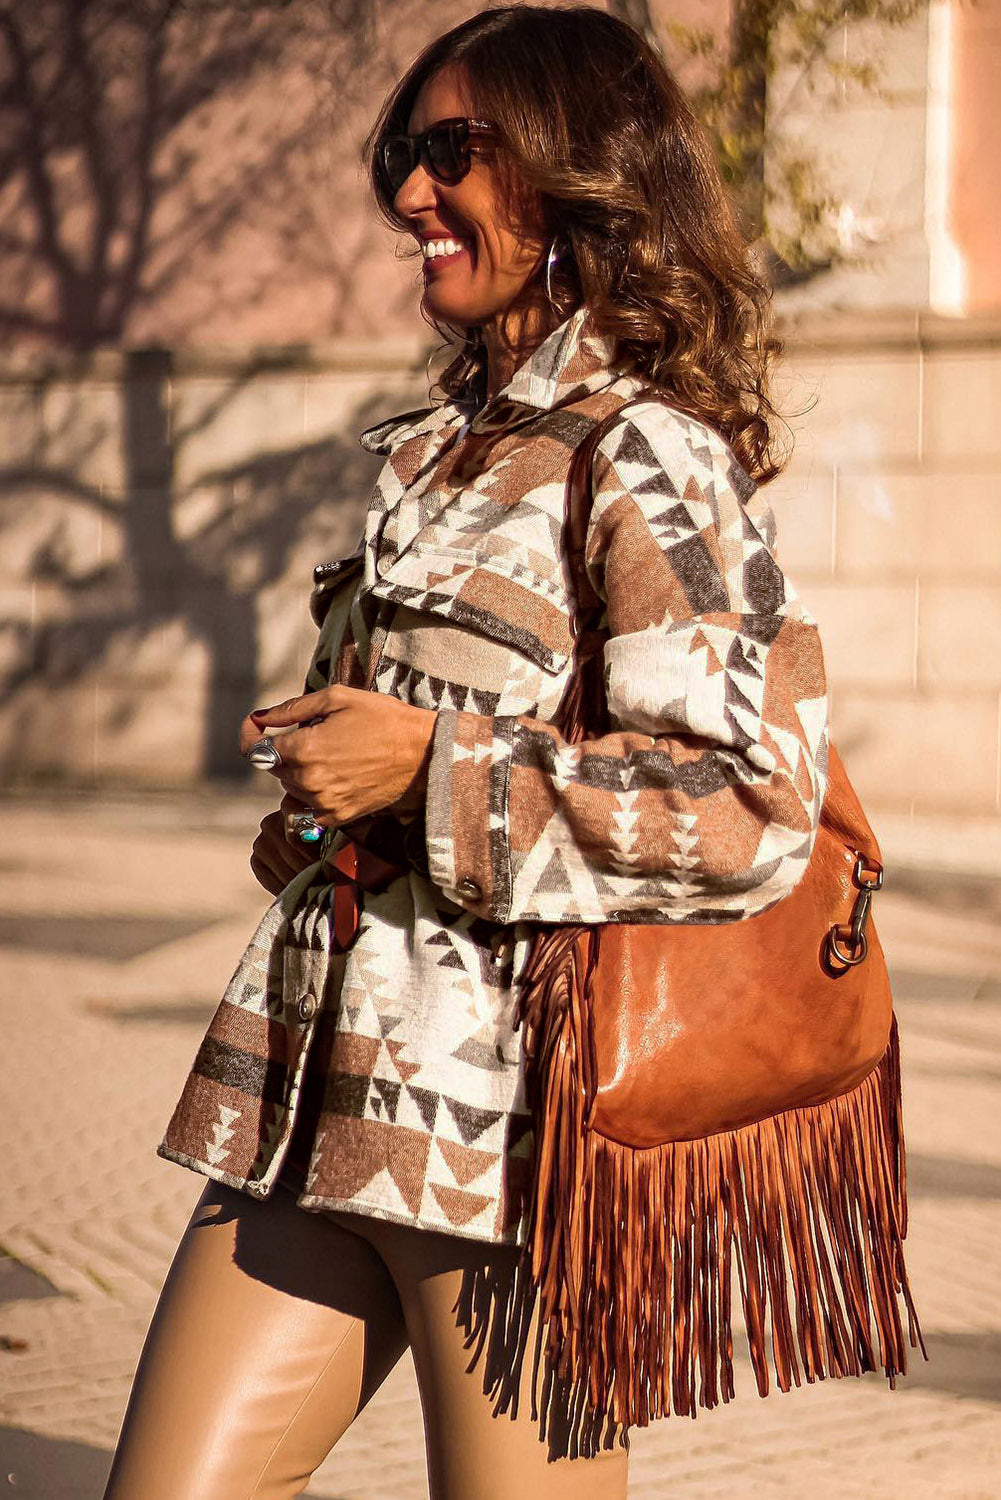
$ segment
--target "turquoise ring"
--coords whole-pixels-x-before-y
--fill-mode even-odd
[[[293,813],[289,817],[288,824],[289,830],[293,835],[297,835],[300,841],[306,844],[312,844],[320,842],[328,831],[325,827],[317,823],[312,813],[308,812]]]

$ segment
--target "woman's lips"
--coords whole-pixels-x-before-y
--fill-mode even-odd
[[[457,263],[465,255],[472,261],[472,247],[471,242],[450,237],[446,238],[441,241],[434,242],[440,244],[446,243],[455,248],[448,250],[438,249],[433,255],[424,254],[423,264],[425,272],[433,273],[440,269]]]

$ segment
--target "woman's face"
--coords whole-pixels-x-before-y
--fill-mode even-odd
[[[512,222],[518,211],[504,200],[499,179],[488,159],[489,143],[474,147],[471,169],[463,179],[452,186],[436,181],[421,160],[400,188],[394,200],[396,211],[408,222],[424,253],[424,291],[422,305],[429,315],[458,326],[483,326],[511,305],[538,267],[544,244],[532,227]],[[416,99],[407,126],[408,133],[421,132],[442,119],[459,116],[479,118],[460,69],[449,64],[426,81]],[[442,242],[451,239],[457,247],[452,253],[442,253]],[[429,258],[429,244],[438,252]]]

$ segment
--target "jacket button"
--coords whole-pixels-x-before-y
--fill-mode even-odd
[[[316,1012],[318,1003],[315,995],[312,991],[308,991],[298,999],[296,1010],[299,1019],[304,1022],[312,1019]]]
[[[459,893],[473,900],[477,900],[482,898],[482,890],[480,886],[476,881],[469,877],[466,877],[457,882],[456,888]]]

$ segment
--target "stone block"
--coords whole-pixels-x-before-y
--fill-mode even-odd
[[[32,634],[30,625],[6,620],[0,617],[0,689],[5,688],[15,678],[19,678],[31,668]]]
[[[37,383],[26,383],[0,386],[0,472],[12,470],[31,470],[39,464],[40,444],[42,432],[41,392]]]
[[[168,669],[164,647],[162,622],[154,616],[145,618],[125,615],[114,610],[56,611],[48,619],[39,607],[35,612],[33,653],[36,673],[55,691],[61,691],[72,684],[108,680],[131,683],[136,691],[165,681]]]
[[[205,641],[193,630],[189,621],[179,616],[171,619],[157,619],[144,624],[139,622],[118,632],[108,646],[101,667],[100,680],[117,687],[141,688],[153,692],[183,688],[188,692],[203,692],[210,675],[210,653]]]
[[[101,564],[103,516],[99,508],[71,495],[33,485],[0,508],[0,577],[7,579],[41,579],[75,581],[88,577]]]
[[[852,261],[836,262],[828,272],[781,289],[776,296],[776,305],[783,316],[801,318],[819,314],[829,319],[851,308],[851,317],[862,316],[878,319],[889,314],[899,320],[902,311],[924,306],[928,299],[930,257],[928,240],[920,216],[916,213],[911,223],[894,233],[892,251],[877,245],[868,247]],[[878,198],[874,210],[851,199],[853,208],[867,230],[871,226],[866,221],[877,216],[879,205]],[[871,344],[878,347],[878,331]]]
[[[6,785],[26,782],[91,780],[93,776],[96,726],[96,693],[93,683],[77,681],[56,686],[40,677],[22,686],[17,693],[0,701],[0,780]]]
[[[831,730],[862,803],[924,813],[990,814],[999,810],[999,709],[997,692],[928,695],[850,690],[840,690],[831,717]]]
[[[130,489],[169,489],[172,482],[173,463],[170,402],[171,398],[171,355],[166,349],[126,350],[124,357],[122,376],[122,404],[123,446]]]
[[[126,563],[129,544],[128,529],[123,523],[121,514],[110,514],[104,513],[99,517],[98,534],[98,551],[99,563],[103,569],[113,569]]]
[[[1001,353],[996,349],[972,349],[963,350],[934,350],[925,357],[922,403],[923,456],[954,462],[965,470],[975,458],[989,460],[996,474],[1001,457]]]
[[[231,533],[236,502],[232,484],[223,483],[216,485],[200,485],[176,495],[171,508],[172,530],[179,543],[196,547],[201,551],[213,545],[220,551],[224,550],[223,538],[228,538]]]
[[[174,475],[179,491],[210,483],[245,480],[252,484],[269,454],[302,447],[305,434],[305,376],[295,373],[266,373],[250,378],[236,374],[231,378],[182,378],[172,384],[171,428],[174,442]]]
[[[1001,475],[958,473],[841,475],[837,486],[836,567],[839,576],[923,577],[981,580],[1001,572]]]
[[[280,584],[260,591],[254,602],[258,645],[257,658],[257,683],[271,702],[300,692],[316,632],[308,611],[307,594]],[[291,682],[295,686],[278,693],[280,687]]]
[[[224,687],[251,696],[257,677],[257,663],[261,646],[257,631],[256,594],[236,592],[219,585],[197,581],[179,591],[174,611],[187,636],[197,640],[205,657],[205,681],[214,693]]]
[[[109,491],[124,493],[128,487],[126,456],[123,438],[123,395],[119,386],[90,382],[54,381],[43,389],[41,418],[42,428],[39,445],[39,463],[47,471],[63,472],[74,486],[89,487],[99,494]]]
[[[966,687],[978,689],[1001,688],[1001,582],[1001,578],[992,586],[921,586],[918,609],[918,683],[923,689],[948,691]]]
[[[35,589],[31,584],[0,588],[0,686],[6,690],[11,683],[33,669],[35,642]]]
[[[386,376],[347,370],[310,373],[306,379],[304,431],[310,439],[323,436],[340,437],[352,444],[364,425],[373,425],[379,418],[377,410],[385,410],[386,414],[416,408],[422,399],[416,390],[401,383],[398,406],[394,395],[385,392]]]
[[[30,626],[34,632],[56,622],[69,625],[77,621],[80,605],[72,592],[56,583],[42,581],[37,583],[27,580],[23,583],[15,583],[7,588],[0,588],[0,618]]]
[[[877,268],[893,266],[897,235],[922,221],[925,161],[926,104],[923,98],[896,101],[892,107],[870,96],[825,109],[811,101],[803,107],[784,110],[777,122],[778,138],[799,155],[808,155],[817,170],[817,178],[826,192],[853,208],[870,243],[849,241],[845,248],[857,251]]]
[[[94,779],[103,784],[119,779],[130,784],[183,785],[205,774],[205,743],[208,724],[205,693],[202,689],[162,688],[153,692],[136,693],[133,683],[116,684],[101,680],[93,690],[95,700],[94,723]]]
[[[808,353],[803,351],[787,362],[787,372],[782,378],[783,395],[778,406],[798,436],[806,425],[810,434],[808,452],[827,467],[854,473],[879,471],[896,459],[918,459],[920,435],[920,373],[917,355],[908,351],[868,354]],[[799,416],[791,413],[815,400],[813,408]]]
[[[839,687],[860,684],[902,688],[913,686],[915,646],[915,588],[908,584],[856,585],[814,583],[803,594],[803,602],[819,624],[828,678]]]
[[[299,584],[308,598],[315,563],[353,551],[361,536],[372,477],[371,457],[357,450],[362,462],[315,450],[282,456],[278,471],[215,484],[201,484],[177,496],[170,515],[179,559],[190,558],[189,580],[208,584],[214,581],[234,593],[254,592],[282,580]],[[338,484],[345,484],[346,493],[337,493]],[[183,568],[178,579],[184,584]]]
[[[833,43],[838,58],[850,63],[876,67],[879,79],[879,100],[898,105],[900,95],[921,98],[928,86],[928,29],[926,12],[922,9],[907,23],[890,27],[880,17],[852,19],[838,28]],[[874,95],[860,85],[852,85],[856,89],[863,89],[862,96],[871,104]]]
[[[833,571],[834,511],[835,477],[833,471],[818,464],[800,464],[794,462],[763,490],[772,507],[776,524],[776,558],[793,583],[796,578],[827,578]]]
[[[36,586],[26,580],[23,583],[0,587],[0,620],[29,624],[34,622],[36,606]]]
[[[876,66],[880,98],[888,114],[902,95],[920,96],[927,87],[928,51],[927,15],[923,10],[908,24],[889,27],[880,19],[853,15],[850,22],[832,26],[827,42],[827,57],[839,64]],[[827,121],[840,103],[872,104],[873,93],[865,84],[840,77],[821,60],[812,71],[808,96],[811,107]],[[770,74],[769,88],[780,99],[802,89],[802,72],[800,64],[779,61]],[[792,10],[784,26],[780,23],[779,37],[789,32],[788,42],[794,43],[798,40],[793,31],[800,17]],[[786,54],[781,40],[776,50],[778,60]]]

